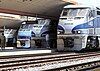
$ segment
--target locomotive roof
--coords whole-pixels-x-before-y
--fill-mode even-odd
[[[95,8],[93,6],[89,6],[83,5],[68,5],[63,8]]]

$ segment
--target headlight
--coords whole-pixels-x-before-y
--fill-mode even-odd
[[[58,29],[57,34],[63,34],[64,33],[63,30],[59,30]]]
[[[58,31],[57,34],[60,34],[60,31]]]
[[[32,32],[31,35],[33,37],[35,37],[35,33]]]
[[[88,39],[87,42],[90,42],[92,40]]]
[[[75,30],[74,29],[73,34],[81,34],[81,31],[79,30]]]
[[[45,34],[41,34],[41,37],[45,37],[47,35]]]
[[[79,30],[76,32],[79,34],[81,34],[81,31]]]

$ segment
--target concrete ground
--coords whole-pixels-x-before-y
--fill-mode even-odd
[[[98,68],[93,69],[93,71],[100,71],[100,67]]]
[[[21,55],[34,54],[39,54],[48,53],[52,53],[52,50],[45,48],[37,48],[23,49],[19,49],[11,47],[6,47],[6,48],[2,50],[0,48],[0,56],[10,56],[17,55]]]

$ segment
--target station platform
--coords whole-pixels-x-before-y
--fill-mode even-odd
[[[9,47],[6,48],[2,50],[0,48],[0,56],[8,56],[21,55],[25,55],[38,54],[43,54],[52,53],[53,51],[54,50],[43,48],[37,48],[23,49],[19,49],[11,47],[7,48]]]

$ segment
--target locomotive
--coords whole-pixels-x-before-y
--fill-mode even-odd
[[[49,29],[48,31],[50,20],[48,19],[39,19],[36,21],[26,21],[22,22],[22,24],[18,32],[17,41],[17,48],[27,48],[39,46],[39,47],[43,46],[41,47],[46,47],[46,34],[47,36]]]
[[[57,49],[60,51],[68,50],[69,51],[74,51],[89,50],[98,49],[100,46],[100,9],[99,7],[79,5],[69,5],[64,7],[60,17],[57,29]]]

